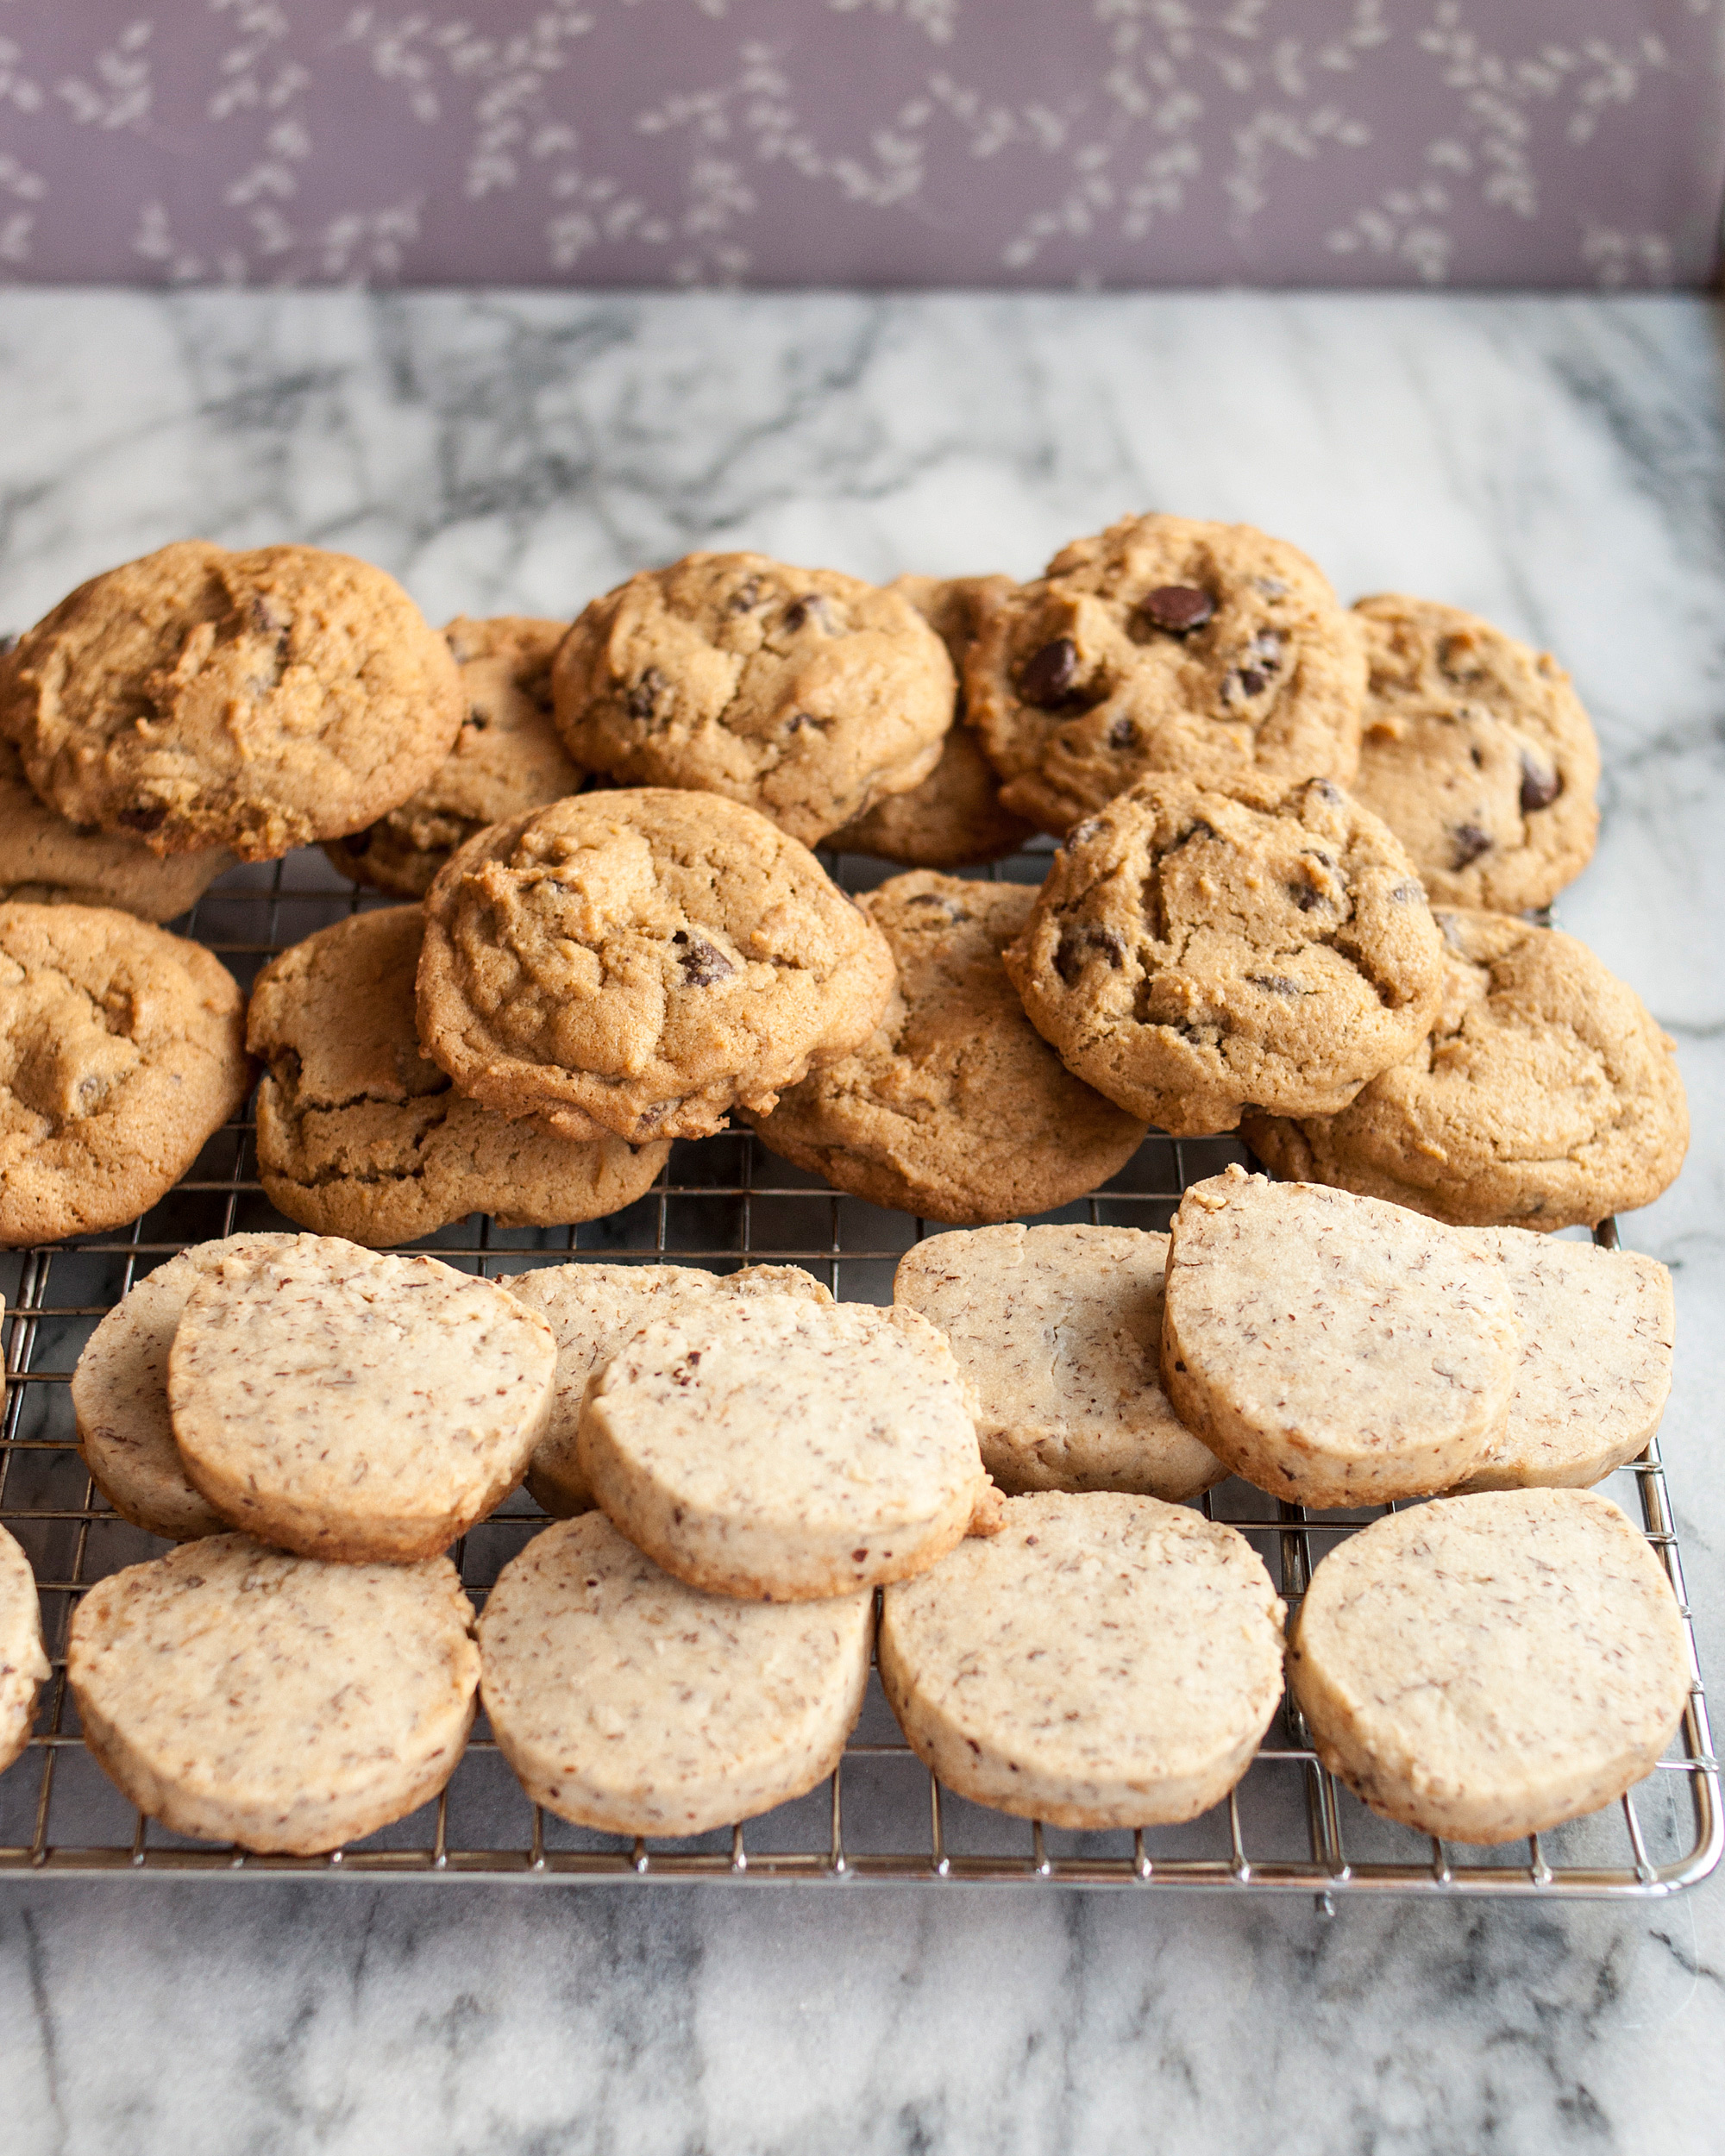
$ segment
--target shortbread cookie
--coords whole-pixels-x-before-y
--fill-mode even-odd
[[[988,1494],[967,1388],[944,1338],[914,1312],[765,1295],[718,1300],[676,1319],[650,1320],[590,1380],[578,1435],[578,1457],[597,1502],[626,1536],[679,1579],[719,1593],[776,1601],[819,1598],[907,1576],[938,1561],[962,1537]]]
[[[50,1666],[44,1650],[39,1595],[32,1568],[19,1545],[3,1527],[0,1527],[0,1771],[11,1764],[22,1753],[31,1733],[39,1688],[50,1676]]]
[[[954,711],[957,682],[944,644],[906,598],[837,572],[793,567],[759,555],[696,553],[662,570],[642,573],[585,608],[557,653],[553,676],[556,724],[575,762],[639,785],[706,789],[759,810],[794,838],[812,845],[888,795],[914,787],[933,770]]]
[[[1501,1261],[1457,1235],[1394,1206],[1313,1186],[1278,1186],[1234,1169],[1189,1188],[1173,1222],[1161,1344],[1162,1381],[1181,1420],[1232,1469],[1280,1500],[1320,1507],[1374,1505],[1452,1488],[1477,1469],[1504,1433],[1521,1349],[1521,1327]]]
[[[419,906],[400,906],[355,916],[318,932],[277,957],[257,979],[248,1010],[248,1046],[267,1065],[257,1094],[257,1164],[265,1192],[279,1210],[311,1231],[382,1247],[411,1240],[477,1211],[508,1226],[576,1224],[618,1211],[651,1188],[669,1155],[668,1139],[634,1148],[611,1134],[593,1141],[562,1137],[537,1118],[514,1119],[456,1093],[446,1074],[421,1053],[415,1020],[415,981],[424,924]]]
[[[160,859],[136,837],[78,828],[42,801],[25,779],[16,748],[0,739],[0,900],[115,907],[151,922],[167,921],[185,912],[235,858],[221,848]]]
[[[1465,1485],[1471,1489],[1592,1485],[1640,1454],[1657,1430],[1670,1391],[1675,1322],[1672,1276],[1664,1264],[1636,1251],[1603,1250],[1522,1230],[1506,1228],[1465,1232],[1465,1240],[1501,1260],[1522,1328],[1523,1340],[1506,1432]]]
[[[969,717],[1003,781],[1003,805],[1057,835],[1151,771],[1177,772],[1213,786],[1257,777],[1277,786],[1320,774],[1346,785],[1356,768],[1366,672],[1359,631],[1315,565],[1294,547],[1245,527],[1152,515],[1127,518],[1057,553],[1043,577],[986,603],[964,671]]]
[[[104,573],[79,587],[22,637],[0,679],[0,733],[17,744],[30,784],[72,822],[136,835],[160,855],[226,846],[247,860],[274,858],[297,846],[364,827],[426,783],[451,749],[463,706],[456,662],[401,587],[382,571],[349,556],[292,544],[234,553],[202,541],[185,541]]]
[[[1457,608],[1394,593],[1359,600],[1353,611],[1365,637],[1369,681],[1359,768],[1352,790],[1401,838],[1434,902],[1515,912],[1546,905],[1586,866],[1592,855],[1597,826],[1598,746],[1588,717],[1558,661]]]
[[[1228,794],[1176,776],[1150,777],[1071,832],[1005,963],[1032,1021],[1073,1071],[1123,1107],[1178,1137],[1233,1130],[1247,1105],[1288,1113],[1325,1113],[1345,1106],[1371,1078],[1412,1052],[1428,1030],[1442,984],[1441,939],[1407,855],[1384,825],[1324,779],[1283,793],[1243,784]]]
[[[721,1276],[691,1267],[575,1263],[502,1276],[497,1283],[549,1320],[556,1337],[558,1351],[555,1399],[549,1427],[533,1453],[526,1477],[529,1492],[547,1512],[561,1519],[586,1512],[596,1502],[578,1458],[577,1441],[582,1401],[589,1378],[643,1325],[654,1319],[681,1315],[716,1299],[743,1295],[799,1295],[816,1303],[831,1304],[830,1291],[799,1266],[755,1265]]]
[[[973,1801],[1064,1827],[1105,1829],[1187,1821],[1220,1800],[1245,1773],[1282,1693],[1283,1607],[1259,1557],[1239,1532],[1149,1496],[1040,1493],[1007,1500],[1005,1529],[989,1539],[969,1539],[932,1571],[885,1591],[878,1648],[882,1685],[913,1749],[944,1784]]]
[[[460,668],[465,712],[454,747],[433,776],[412,796],[374,823],[324,847],[332,864],[354,881],[405,898],[420,899],[452,853],[480,829],[580,792],[587,777],[568,756],[551,720],[550,670],[553,656],[568,628],[567,623],[519,617],[453,620],[442,633]]]
[[[551,1526],[505,1566],[488,1595],[480,1628],[483,1702],[495,1740],[533,1802],[578,1825],[630,1836],[687,1836],[756,1815],[804,1794],[831,1773],[858,1714],[867,1682],[873,1626],[873,1594],[864,1589],[816,1601],[776,1606],[708,1593],[678,1582],[624,1539],[601,1513]]]
[[[1094,1189],[1124,1166],[1146,1135],[1145,1124],[1074,1076],[1028,1021],[1002,963],[1001,951],[1028,919],[1036,893],[1024,886],[961,881],[924,870],[896,878],[856,901],[891,947],[899,987],[871,1038],[787,1090],[769,1115],[744,1114],[768,1149],[870,1202],[959,1225],[988,1222],[1055,1208]]]
[[[245,1096],[251,1075],[244,1048],[242,996],[230,973],[204,948],[112,908],[0,904],[0,1244],[16,1246],[118,1227],[144,1213],[170,1189]]]
[[[1126,1491],[1174,1501],[1190,1500],[1223,1478],[1228,1470],[1180,1423],[1162,1388],[1158,1371],[1167,1235],[1111,1226],[1012,1225],[927,1238],[900,1259],[894,1282],[894,1303],[917,1310],[944,1333],[977,1400],[976,1428],[983,1463],[998,1488],[1011,1494],[1036,1489]]]
[[[781,1089],[868,1038],[890,995],[894,965],[887,943],[802,846],[756,812],[711,793],[660,790],[595,792],[493,827],[466,843],[440,874],[426,901],[427,932],[418,976],[418,1026],[424,1046],[466,1094],[513,1116],[539,1113],[567,1137],[601,1138],[610,1131],[634,1144],[714,1132],[734,1105],[770,1109]]]
[[[299,1236],[279,1249],[224,1254],[191,1290],[169,1352],[168,1393],[174,1438],[192,1483],[229,1522],[300,1554],[350,1562],[408,1562],[436,1553],[488,1513],[518,1484],[549,1416],[556,1349],[549,1325],[496,1287],[426,1257],[380,1256],[336,1238]]]
[[[87,1747],[129,1801],[173,1832],[264,1852],[317,1854],[371,1833],[436,1797],[458,1764],[474,1715],[479,1670],[473,1609],[449,1562],[335,1564],[291,1555],[236,1533],[214,1536],[103,1579],[82,1599],[71,1623],[66,1672]]]
[[[1542,1230],[1587,1224],[1651,1203],[1676,1177],[1688,1144],[1688,1110],[1673,1044],[1635,994],[1578,940],[1508,915],[1441,911],[1437,917],[1446,946],[1442,1000],[1433,1025],[1414,1054],[1373,1081],[1338,1115],[1295,1120],[1247,1115],[1241,1133],[1259,1159],[1280,1175],[1374,1194],[1461,1225],[1516,1225]]]
[[[1609,1500],[1587,1490],[1542,1489],[1453,1498],[1381,1519],[1334,1548],[1316,1568],[1291,1636],[1288,1677],[1321,1762],[1374,1810],[1437,1838],[1494,1845],[1544,1830],[1613,1801],[1652,1770],[1678,1727],[1691,1681],[1691,1663],[1672,1589],[1647,1543]]]
[[[97,1487],[116,1513],[148,1532],[179,1542],[223,1532],[228,1524],[189,1480],[172,1434],[167,1394],[168,1357],[176,1328],[193,1288],[229,1257],[282,1250],[294,1240],[289,1234],[244,1234],[197,1245],[171,1258],[138,1282],[102,1319],[78,1357],[70,1387],[81,1456]]]

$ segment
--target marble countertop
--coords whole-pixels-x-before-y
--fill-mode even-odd
[[[1559,911],[1678,1036],[1697,1129],[1684,1178],[1624,1232],[1676,1270],[1680,1344],[1665,1441],[1707,1670],[1725,1673],[1725,400],[1719,311],[1701,301],[1233,296],[1089,298],[75,294],[9,291],[0,318],[0,620],[23,624],[91,572],[192,531],[237,545],[293,536],[358,551],[399,574],[429,612],[570,611],[633,567],[702,545],[746,545],[861,573],[1035,569],[1059,542],[1139,506],[1260,523],[1314,554],[1345,595],[1398,586],[1471,606],[1563,655],[1598,723],[1606,762],[1599,856]],[[1716,2148],[1725,2083],[1725,1883],[1656,1906],[1351,1903],[1325,1921],[1308,1902],[1007,1891],[650,1886],[563,1890],[145,1880],[0,1882],[0,2101],[9,2152],[517,2152],[1229,2150],[1421,2156]]]

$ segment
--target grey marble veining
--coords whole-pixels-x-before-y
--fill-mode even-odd
[[[294,536],[361,551],[400,574],[429,611],[570,611],[630,568],[702,543],[743,543],[879,577],[904,569],[1032,571],[1060,541],[1143,505],[1255,521],[1306,546],[1346,595],[1397,586],[1469,605],[1562,654],[1600,725],[1606,822],[1596,861],[1560,904],[1560,918],[1637,986],[1680,1043],[1697,1130],[1684,1178],[1625,1232],[1674,1265],[1679,1299],[1678,1384],[1664,1432],[1706,1663],[1725,1671],[1725,1477],[1717,1440],[1725,1359],[1725,394],[1718,315],[1700,302],[1157,297],[1145,299],[64,295],[12,292],[0,305],[0,622],[28,622],[82,575],[191,530],[237,544]],[[1248,2146],[1387,2156],[1711,2150],[1725,2097],[1725,1889],[1650,1908],[1347,1905],[1327,1923],[1307,1903],[963,1890],[320,1885],[0,1881],[0,2142],[16,2151],[621,2151],[1220,2150]]]

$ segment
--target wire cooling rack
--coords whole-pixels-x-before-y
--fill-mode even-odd
[[[1544,1835],[1492,1851],[1452,1849],[1376,1817],[1320,1766],[1291,1701],[1281,1707],[1246,1777],[1225,1803],[1182,1828],[1076,1833],[1010,1818],[945,1792],[904,1743],[875,1677],[838,1770],[812,1795],[749,1822],[691,1839],[635,1841],[568,1827],[529,1803],[480,1720],[446,1792],[406,1820],[323,1858],[260,1857],[179,1838],[135,1812],[85,1751],[64,1678],[66,1629],[78,1597],[95,1582],[166,1546],[114,1515],[94,1489],[78,1452],[67,1381],[97,1320],[154,1265],[191,1244],[245,1230],[285,1226],[255,1181],[249,1109],[214,1137],[186,1179],[129,1231],[0,1255],[6,1314],[5,1414],[0,1430],[0,1516],[35,1567],[53,1668],[27,1752],[0,1779],[0,1874],[420,1877],[550,1882],[647,1880],[980,1882],[1312,1893],[1323,1910],[1353,1893],[1659,1897],[1705,1877],[1725,1846],[1720,1783],[1658,1443],[1605,1487],[1643,1526],[1683,1610],[1693,1679],[1678,1737],[1658,1770],[1615,1806]],[[743,1131],[676,1146],[656,1189],[618,1215],[574,1229],[505,1232],[478,1215],[416,1245],[486,1278],[582,1257],[731,1268],[752,1257],[805,1265],[842,1298],[888,1303],[895,1265],[925,1224],[838,1194],[775,1159]],[[223,878],[179,926],[215,950],[246,985],[269,954],[378,899],[351,890],[316,852]],[[1165,1229],[1185,1184],[1249,1156],[1234,1143],[1151,1138],[1121,1174],[1095,1195],[1047,1219]],[[1310,1515],[1232,1480],[1201,1500],[1204,1513],[1239,1528],[1258,1551],[1292,1609],[1323,1552],[1377,1514]],[[520,1491],[454,1552],[474,1603],[545,1518]],[[1015,881],[1038,881],[1046,863],[1034,850],[989,872]],[[851,889],[892,872],[846,856],[831,864]]]

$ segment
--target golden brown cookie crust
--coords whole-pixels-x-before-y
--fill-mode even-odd
[[[0,901],[112,906],[159,924],[185,912],[235,859],[227,849],[217,848],[161,859],[133,836],[79,829],[41,799],[26,780],[17,750],[10,743],[0,739]]]

